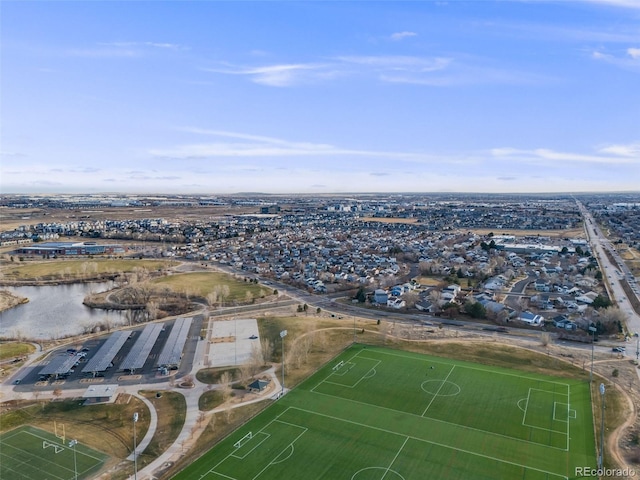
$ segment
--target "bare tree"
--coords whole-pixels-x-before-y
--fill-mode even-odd
[[[211,415],[208,425],[210,426],[212,430],[215,430],[216,416],[214,413],[213,415]]]
[[[620,328],[624,325],[626,318],[625,314],[617,307],[608,307],[608,308],[600,310],[600,318],[599,322],[601,325],[603,330],[608,333],[614,333],[618,332]]]
[[[545,347],[549,345],[551,338],[551,336],[549,332],[542,332],[540,338],[540,339],[542,346],[546,346]]]
[[[252,346],[252,350],[250,360],[252,367],[252,375],[259,371],[260,367],[264,366],[266,362],[265,363],[264,357],[261,346],[258,346],[255,342]]]
[[[223,401],[224,403],[230,398],[232,391],[232,384],[231,386],[232,378],[231,373],[227,372],[223,372],[220,378],[220,389]]]
[[[408,309],[415,307],[416,302],[419,300],[419,295],[418,293],[414,291],[410,291],[403,295],[403,298],[405,302],[407,310]]]
[[[250,363],[245,363],[238,366],[239,379],[241,383],[246,381],[249,380],[252,374],[253,365]]]
[[[216,291],[212,291],[206,295],[206,299],[209,306],[212,307],[217,303],[218,299],[218,294]]]
[[[146,305],[146,311],[148,320],[155,320],[158,316],[159,310],[159,306],[157,302],[153,301],[149,301]]]
[[[245,293],[245,303],[249,304],[253,302],[254,301],[254,297],[251,291],[247,290]]]
[[[268,338],[261,338],[261,345],[262,355],[265,364],[266,364],[272,361],[274,350],[274,345],[272,341]]]

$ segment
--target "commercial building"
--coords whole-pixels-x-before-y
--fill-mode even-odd
[[[47,242],[31,246],[18,248],[18,253],[22,254],[33,255],[68,256],[91,255],[100,255],[121,254],[125,253],[125,248],[119,244],[99,244],[95,242]]]

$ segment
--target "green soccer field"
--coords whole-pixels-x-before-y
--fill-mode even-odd
[[[356,345],[348,350],[207,453],[174,478],[181,480],[315,479],[344,480],[505,479],[574,479],[576,467],[597,467],[589,386],[587,382],[546,376],[381,348]]]
[[[31,427],[26,426],[4,433],[0,437],[0,478],[15,480],[74,480],[77,474],[78,480],[88,478],[100,469],[108,457],[79,443],[75,447],[75,460],[74,456],[74,448],[69,447],[69,438],[64,441],[45,431]]]

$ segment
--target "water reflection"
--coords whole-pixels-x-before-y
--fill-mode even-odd
[[[21,336],[34,339],[54,339],[82,333],[85,329],[101,324],[121,325],[127,321],[123,311],[106,311],[87,307],[81,303],[87,294],[103,292],[112,288],[112,282],[100,282],[98,283],[83,283],[49,286],[36,286],[2,287],[17,295],[28,298],[30,302],[0,313],[0,337],[16,337]]]

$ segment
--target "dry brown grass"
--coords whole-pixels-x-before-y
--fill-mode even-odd
[[[578,228],[557,230],[537,230],[501,229],[479,228],[481,229],[470,229],[466,230],[474,233],[478,235],[487,235],[490,233],[497,235],[515,235],[516,237],[533,236],[538,236],[554,238],[586,238],[584,230],[582,227]]]

